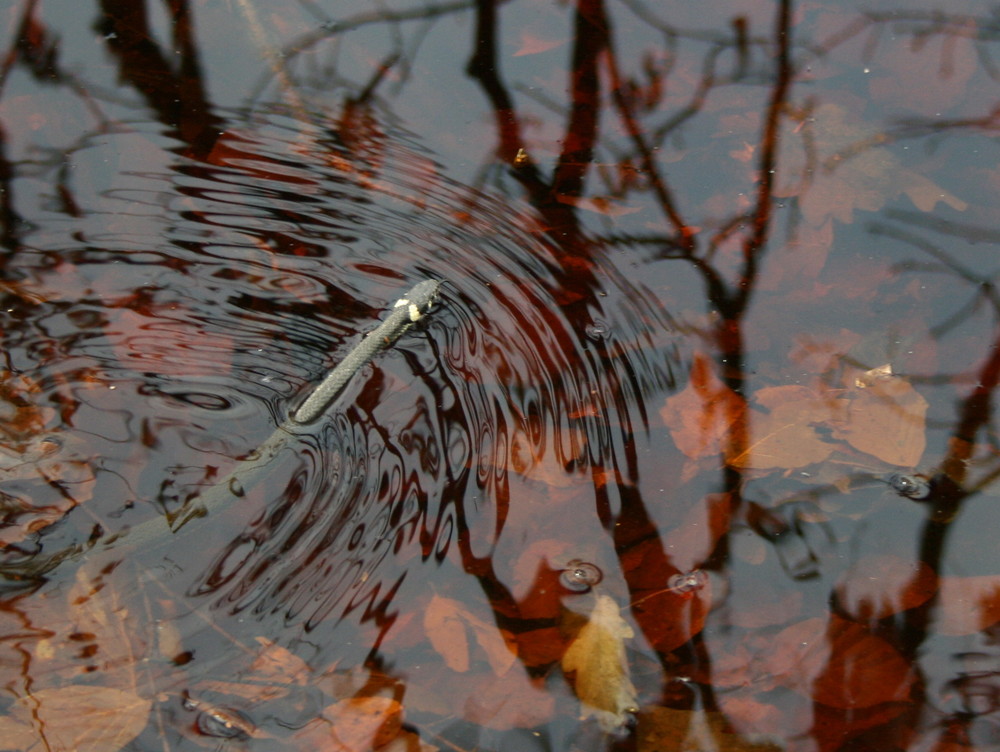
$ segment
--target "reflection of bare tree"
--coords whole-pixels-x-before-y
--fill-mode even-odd
[[[328,121],[330,139],[348,143],[377,89],[402,89],[415,72],[414,57],[428,26],[456,14],[474,13],[473,50],[465,69],[489,103],[497,146],[483,160],[503,165],[492,173],[503,190],[512,177],[535,209],[554,260],[556,285],[566,305],[553,337],[568,358],[579,352],[579,338],[602,303],[594,260],[613,248],[642,244],[654,257],[693,270],[704,287],[706,305],[716,316],[698,332],[709,344],[727,387],[747,398],[745,319],[759,290],[764,261],[773,245],[782,148],[790,128],[801,127],[807,147],[813,103],[793,104],[792,93],[805,60],[817,60],[858,35],[869,34],[873,53],[886,27],[920,40],[937,37],[973,39],[991,75],[1000,77],[990,59],[990,45],[1000,35],[995,18],[975,19],[943,13],[867,13],[840,33],[818,43],[793,33],[792,0],[777,1],[773,28],[766,34],[751,34],[748,19],[739,16],[718,32],[683,32],[638,0],[612,6],[601,0],[580,0],[573,6],[567,100],[550,108],[559,119],[559,152],[548,166],[535,153],[523,92],[505,71],[499,33],[506,6],[497,0],[468,0],[393,11],[367,11],[336,21],[316,13],[323,25],[272,58],[268,75],[288,86],[296,56],[370,25],[390,28],[395,49],[367,79],[349,83],[341,122]],[[182,0],[168,3],[174,55],[153,40],[147,4],[137,0],[101,0],[100,30],[118,61],[121,79],[142,95],[157,118],[180,136],[190,156],[206,159],[221,128],[208,96],[195,37],[192,6]],[[764,100],[752,145],[752,191],[744,207],[715,218],[705,229],[662,157],[673,139],[703,111],[711,94],[729,83],[753,81]],[[971,481],[969,467],[981,443],[995,442],[993,394],[1000,380],[1000,359],[993,354],[974,373],[976,383],[960,408],[950,452],[943,461],[922,543],[924,562],[937,569],[951,524],[965,499],[998,477],[1000,470],[990,465]],[[624,8],[661,33],[665,50],[692,39],[705,46],[692,86],[681,102],[669,95],[670,64],[647,60],[642,70],[631,70],[614,38],[617,8]],[[613,488],[596,483],[597,514],[621,555],[638,541],[663,541],[639,487],[622,482]],[[808,171],[835,173],[838,163],[877,148],[947,130],[995,133],[999,123],[995,110],[981,117],[907,120],[890,130],[854,141],[824,163],[808,163]],[[466,476],[448,477],[452,497],[443,504],[437,523],[453,512],[463,563],[488,594],[500,620],[516,621],[518,604],[496,574],[491,556],[474,553],[461,503]],[[999,308],[995,286],[915,234],[885,224],[876,231],[928,254],[936,271],[944,270],[969,284],[970,298],[932,332],[942,338],[984,303]],[[641,202],[657,211],[660,231],[591,230],[580,207],[603,191],[602,199]],[[770,539],[790,532],[780,518],[742,498],[746,473],[726,464],[717,487],[749,525]],[[0,88],[15,60],[54,82],[65,82],[52,45],[18,42],[5,61]],[[0,218],[5,246],[16,245],[18,218],[9,188],[13,169],[0,153]],[[639,462],[628,436],[643,426],[623,425],[621,454],[589,457],[596,473],[601,462],[626,478],[634,478]],[[901,641],[914,653],[925,636],[932,602],[908,615]],[[734,414],[725,456],[742,456],[751,440],[745,417]],[[679,571],[661,544],[645,562],[663,587]],[[952,236],[997,242],[996,232],[973,227],[952,227]],[[389,592],[372,611],[384,637],[391,622]],[[723,571],[729,564],[729,538],[724,536],[707,567]],[[276,232],[268,232],[272,247],[322,252]],[[890,213],[920,230],[931,226],[925,216]],[[465,417],[454,403],[440,419],[456,425]],[[27,0],[21,27],[26,30],[38,0]],[[428,550],[440,533],[438,526],[424,533],[421,545]],[[705,666],[711,659],[697,642],[689,650]],[[496,531],[502,530],[508,509],[501,506],[496,514]],[[599,364],[611,373],[612,356],[604,353]],[[441,373],[442,391],[457,388]],[[293,210],[281,209],[283,219],[298,220]],[[733,247],[739,251],[725,263],[721,257]],[[675,616],[663,609],[654,615],[661,620]],[[400,78],[384,86],[390,70]],[[624,523],[614,527],[616,506]]]

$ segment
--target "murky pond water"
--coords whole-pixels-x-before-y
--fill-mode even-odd
[[[536,5],[473,3],[382,8],[304,3],[277,12],[254,0],[148,8],[137,0],[71,3],[22,1],[5,12],[18,33],[0,83],[3,382],[0,386],[0,648],[2,728],[12,749],[767,750],[997,749],[1000,744],[1000,564],[996,550],[997,446],[991,404],[1000,376],[996,343],[995,15],[982,5],[796,4],[788,2]],[[313,388],[422,280],[440,280],[440,297],[424,316],[361,368],[317,421],[288,422]]]

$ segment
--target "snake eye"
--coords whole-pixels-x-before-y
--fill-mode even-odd
[[[578,560],[569,561],[567,566],[562,572],[559,579],[562,586],[571,592],[578,593],[586,593],[603,579],[603,573],[596,565]]]
[[[931,494],[931,486],[929,481],[922,476],[916,475],[894,474],[887,479],[890,486],[898,495],[915,500],[920,500],[925,499]]]

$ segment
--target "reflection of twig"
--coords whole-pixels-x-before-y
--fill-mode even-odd
[[[616,56],[609,50],[608,65],[612,80],[612,97],[630,137],[641,158],[642,168],[656,195],[661,207],[676,231],[676,242],[683,250],[691,250],[693,246],[693,235],[686,230],[685,223],[679,213],[668,188],[659,173],[652,149],[647,143],[641,127],[632,111],[630,103],[623,93],[623,82],[618,69]]]
[[[475,0],[458,0],[439,4],[429,4],[416,8],[397,10],[385,9],[360,13],[343,20],[335,20],[325,16],[312,3],[305,6],[321,23],[321,28],[317,30],[297,37],[281,49],[279,56],[286,68],[298,56],[310,50],[317,45],[343,34],[371,24],[393,24],[417,21],[427,21],[455,13],[470,10],[476,6]],[[254,96],[264,89],[267,83],[264,79],[254,89]]]
[[[879,223],[874,223],[871,228],[872,234],[890,237],[907,244],[919,250],[938,261],[941,266],[977,288],[978,294],[987,299],[1000,320],[1000,294],[991,280],[985,279],[973,270],[958,262],[929,241],[900,229]]]
[[[969,39],[977,41],[993,41],[1000,38],[1000,27],[997,16],[983,17],[961,14],[949,14],[936,10],[926,12],[894,10],[886,13],[870,11],[855,19],[839,31],[815,46],[819,55],[829,54],[832,50],[870,29],[874,34],[867,46],[867,55],[873,54],[881,28],[886,25],[892,26],[893,37],[903,34],[911,35],[916,40],[923,41],[932,36],[940,36]],[[980,51],[981,58],[986,52]]]

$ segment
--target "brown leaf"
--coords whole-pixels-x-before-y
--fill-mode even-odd
[[[718,752],[777,752],[785,747],[766,743],[756,743],[732,732],[730,724],[723,713],[700,710],[684,710],[662,707],[655,707],[641,713],[638,718],[637,733],[639,752],[686,752],[690,750],[714,750]]]
[[[754,410],[750,411],[750,436],[749,445],[737,454],[728,458],[729,464],[738,467],[765,469],[780,467],[785,468],[801,467],[824,461],[833,451],[834,445],[820,438],[813,425],[825,421],[830,415],[829,408],[817,399],[797,399],[777,405],[769,414]]]
[[[622,557],[622,565],[633,597],[631,610],[643,634],[657,650],[667,653],[686,643],[703,629],[711,603],[711,587],[705,587],[693,593],[680,593],[669,586],[670,577],[681,572],[673,565],[669,552],[665,552],[660,541],[655,538],[648,538],[627,550]]]
[[[486,677],[477,689],[470,693],[464,709],[464,719],[491,729],[501,730],[536,727],[549,721],[555,709],[555,698],[545,687],[544,680],[530,680],[523,670],[506,672],[501,678]]]
[[[693,359],[689,383],[682,391],[668,398],[660,413],[677,447],[687,456],[694,459],[720,454],[723,440],[733,423],[742,416],[745,410],[745,401],[723,383],[715,374],[710,360],[698,352]]]
[[[663,543],[664,551],[669,557],[672,564],[682,571],[689,571],[698,567],[706,561],[720,539],[729,529],[733,503],[731,494],[727,493],[707,494],[688,511],[681,523],[664,536]]]
[[[715,658],[710,676],[700,677],[714,682],[716,686],[752,688],[762,694],[783,686],[813,700],[835,708],[865,708],[881,703],[907,700],[912,680],[908,664],[892,646],[860,625],[835,616],[810,618],[789,626],[777,633],[761,631],[748,636],[740,633],[711,636],[707,641]]]
[[[514,57],[537,54],[545,52],[559,47],[565,44],[566,39],[546,39],[539,37],[527,30],[520,31],[519,47],[511,54]]]
[[[0,446],[0,495],[3,501],[0,507],[0,547],[17,543],[34,533],[62,519],[71,509],[90,498],[95,482],[95,477],[90,463],[74,457],[74,443],[69,437],[53,433],[45,433],[28,438],[14,446]]]
[[[138,736],[146,726],[152,703],[128,691],[104,687],[75,685],[41,690],[21,699],[8,709],[0,727],[6,747],[28,749],[38,745],[40,737],[45,739],[45,749],[54,752],[106,752],[123,748]]]
[[[384,746],[396,738],[402,729],[403,709],[399,702],[391,698],[373,696],[375,697],[356,697],[342,700],[327,707],[322,711],[322,716],[330,722],[335,739],[349,752],[364,752]]]
[[[619,606],[609,595],[598,595],[592,612],[564,655],[561,664],[564,672],[574,674],[574,689],[581,704],[581,720],[594,716],[603,730],[610,732],[617,730],[628,721],[628,714],[637,708],[636,690],[630,679],[624,641],[634,636],[633,630],[621,616]]]
[[[250,668],[255,682],[270,682],[303,686],[309,681],[311,670],[307,663],[287,649],[263,637],[258,637],[257,641],[262,647],[260,654],[256,657]]]

